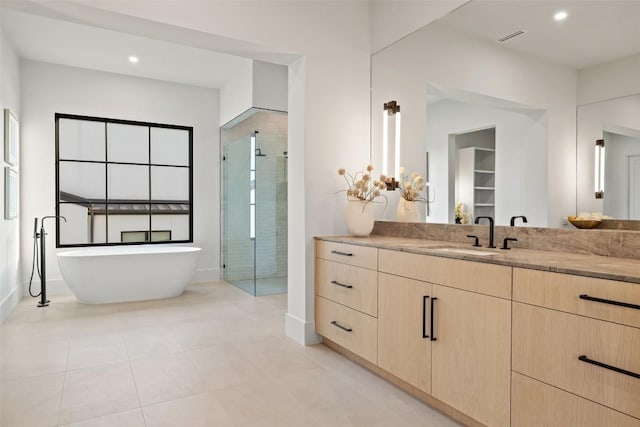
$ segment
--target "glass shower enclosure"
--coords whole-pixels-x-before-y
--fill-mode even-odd
[[[222,251],[223,279],[255,296],[287,293],[287,113],[252,109],[221,128],[222,158]]]

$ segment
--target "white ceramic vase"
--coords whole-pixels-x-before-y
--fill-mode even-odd
[[[350,234],[357,237],[365,237],[369,236],[373,229],[374,225],[374,206],[373,202],[368,202],[357,199],[352,200],[350,199],[348,203],[346,214],[347,224],[347,229]]]
[[[408,201],[402,197],[400,197],[397,208],[396,213],[397,221],[402,222],[421,222],[421,216],[419,208],[417,202],[413,201]]]

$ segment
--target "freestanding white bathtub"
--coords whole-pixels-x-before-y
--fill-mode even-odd
[[[194,275],[201,247],[141,245],[139,246],[111,246],[65,251],[57,254],[58,262],[64,281],[80,302],[90,304],[108,303],[157,299],[174,297],[182,294]]]

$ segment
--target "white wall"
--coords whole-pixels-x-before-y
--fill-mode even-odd
[[[20,285],[21,278],[19,266],[20,248],[20,240],[19,235],[21,219],[27,218],[19,207],[19,218],[11,220],[4,220],[4,166],[10,166],[4,162],[4,148],[1,153],[2,175],[2,196],[0,200],[0,323],[5,319],[22,296],[22,289]],[[9,108],[21,124],[22,120],[20,96],[20,67],[19,60],[13,48],[0,27],[0,103],[1,109]],[[4,135],[4,119],[0,119],[0,136]],[[30,224],[28,220],[22,222]],[[23,168],[19,167],[21,174]]]
[[[439,23],[434,23],[373,56],[372,87],[372,148],[373,162],[380,162],[378,149],[381,139],[381,112],[383,103],[393,99],[399,102],[402,109],[402,124],[403,146],[430,147],[426,138],[426,121],[430,120],[426,100],[427,83],[432,82],[442,86],[485,95],[541,110],[547,110],[547,146],[546,151],[547,171],[536,171],[547,174],[547,226],[560,226],[562,217],[575,210],[575,145],[576,71],[566,67],[523,55],[451,30]],[[409,155],[402,158],[402,163],[411,170],[425,170],[424,155],[416,156]],[[441,194],[447,190],[435,187],[436,195]]]
[[[313,275],[313,236],[346,233],[345,215],[346,199],[343,194],[335,194],[342,187],[336,171],[340,166],[354,170],[369,162],[369,77],[370,56],[368,3],[364,1],[336,2],[314,1],[296,2],[229,1],[211,2],[176,2],[154,1],[137,2],[81,1],[82,5],[95,8],[93,18],[97,19],[100,9],[199,31],[272,47],[274,52],[291,52],[301,56],[289,65],[288,93],[289,121],[289,216],[289,295],[286,332],[299,341],[309,343],[315,341]],[[115,16],[106,14],[100,21],[103,26]],[[209,219],[217,230],[217,216]]]
[[[640,93],[640,53],[632,56],[624,58],[607,63],[583,69],[578,72],[578,81],[577,104],[582,105],[614,98],[627,96]]]
[[[193,126],[194,156],[194,244],[203,248],[195,280],[217,280],[219,275],[219,94],[217,90],[132,77],[31,61],[22,61],[22,173],[22,217],[30,220],[22,223],[22,264],[25,275],[31,259],[32,218],[55,214],[55,190],[54,113],[64,113],[189,126]],[[47,281],[50,293],[67,291],[61,279],[55,255],[55,229],[53,220],[47,227]]]
[[[220,123],[224,125],[249,109],[253,107],[279,111],[287,111],[288,107],[287,89],[288,83],[288,71],[286,66],[254,60],[242,68],[221,88]]]
[[[436,191],[436,202],[431,205],[432,215],[428,218],[428,222],[451,223],[455,202],[448,198],[448,191],[452,190],[453,166],[450,157],[449,135],[495,126],[496,169],[495,182],[495,219],[497,224],[505,225],[509,223],[509,217],[516,215],[526,215],[529,221],[528,225],[545,226],[547,219],[547,203],[546,199],[547,183],[547,166],[545,126],[540,115],[532,112],[493,108],[451,100],[445,100],[427,106],[428,117],[426,138],[429,155],[431,184]],[[416,150],[416,156],[425,156]]]
[[[258,61],[253,61],[253,107],[261,108],[280,111],[287,111],[288,95],[287,97],[288,75],[288,71],[286,66]]]
[[[371,52],[376,52],[434,21],[440,18],[469,1],[469,0],[404,1],[392,0],[371,0],[370,5],[370,24]]]
[[[252,61],[239,68],[237,73],[220,89],[220,124],[223,125],[230,121],[251,107],[253,96],[253,66]]]

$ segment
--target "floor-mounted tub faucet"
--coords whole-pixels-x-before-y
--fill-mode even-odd
[[[488,216],[480,216],[475,218],[475,224],[479,224],[480,219],[488,219],[489,221],[489,228],[490,226],[489,235],[489,243],[487,247],[490,248],[497,248],[494,244],[494,220],[492,217]]]

